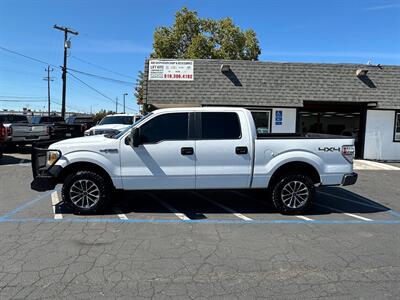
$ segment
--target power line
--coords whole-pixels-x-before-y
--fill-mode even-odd
[[[76,76],[76,75],[69,73],[70,75],[81,83],[85,85],[87,87],[99,94],[105,98],[109,100],[113,103],[114,103],[114,100],[110,97],[106,95],[90,85],[85,82]]]
[[[8,95],[4,96],[0,95],[0,98],[5,98],[26,99],[32,99],[36,98],[39,99],[43,99],[46,97],[44,96],[18,96]]]
[[[62,67],[57,66],[48,62],[26,55],[10,49],[0,46],[0,49],[7,52],[29,59],[33,61],[47,65],[49,65],[57,69],[58,70],[62,69]],[[98,75],[81,71],[73,69],[68,69],[68,70],[90,76],[115,82],[117,82],[131,85],[136,83],[110,78]],[[85,82],[75,75],[69,72],[71,76],[82,84],[91,89],[105,98],[109,100],[113,103],[115,103],[113,99],[98,90]],[[137,111],[137,109],[134,109],[128,106],[126,106],[126,108],[132,111]],[[120,106],[123,104],[119,104]],[[10,96],[5,96],[8,97]]]
[[[42,100],[28,100],[12,99],[0,99],[0,102],[21,102],[25,103],[32,102],[45,102],[48,101],[44,99]]]
[[[131,85],[135,85],[136,83],[112,78],[103,76],[90,73],[82,71],[76,70],[77,69],[68,68],[68,70],[74,72],[89,76],[94,77],[101,79],[118,83]]]
[[[105,80],[111,81],[117,83],[132,85],[136,85],[136,83],[134,82],[126,81],[113,78],[109,77],[107,77],[83,71],[70,68],[67,68],[67,70],[85,75]],[[25,58],[44,64],[49,65],[62,71],[62,67],[57,66],[48,62],[20,53],[0,46],[0,49]]]
[[[87,61],[77,57],[73,55],[71,55],[71,58],[73,58],[77,60],[87,64],[98,68],[105,71],[118,75],[122,77],[124,77],[128,78],[133,79],[132,76],[127,75],[111,70],[101,66]]]
[[[94,91],[108,100],[114,104],[115,104],[115,100],[108,96],[103,93],[97,89],[85,82],[75,75],[71,73],[69,73],[73,78],[90,89]],[[130,107],[126,106],[126,108],[132,111],[137,111],[137,110]],[[118,105],[121,106],[123,105],[119,103]]]
[[[56,68],[61,68],[59,67],[54,65],[48,62],[43,61],[43,60],[32,57],[18,52],[12,50],[4,47],[0,46],[0,49],[7,52],[29,59],[36,62],[52,66]]]

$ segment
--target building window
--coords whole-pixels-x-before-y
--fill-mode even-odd
[[[395,113],[395,119],[394,136],[394,141],[396,142],[400,142],[400,113],[399,111]]]
[[[270,110],[260,111],[256,110],[258,111],[253,111],[251,112],[254,120],[257,132],[257,135],[260,136],[266,135],[271,132],[270,126],[271,122],[271,112]]]

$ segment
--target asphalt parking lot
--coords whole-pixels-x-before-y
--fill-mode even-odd
[[[52,192],[38,193],[30,190],[31,173],[29,154],[6,154],[0,162],[0,294],[0,298],[139,298],[174,299],[203,298],[227,299],[272,298],[314,298],[331,297],[340,299],[359,298],[399,299],[400,294],[400,168],[395,164],[376,164],[368,162],[356,162],[360,179],[356,185],[346,188],[322,188],[318,190],[316,204],[309,213],[299,216],[285,216],[276,212],[262,191],[188,191],[128,192],[119,194],[110,210],[100,215],[73,215],[60,201],[59,187]]]

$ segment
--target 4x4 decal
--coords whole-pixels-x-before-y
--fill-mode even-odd
[[[328,152],[333,152],[337,151],[340,152],[340,147],[319,147],[318,149],[319,151]]]

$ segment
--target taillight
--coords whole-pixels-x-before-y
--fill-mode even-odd
[[[7,131],[6,135],[7,135],[11,136],[12,134],[12,127],[7,127]]]
[[[353,161],[355,154],[355,149],[354,145],[343,145],[341,149],[341,152],[343,156],[348,162],[353,163]]]
[[[5,137],[6,135],[6,128],[2,127],[0,129],[0,137]]]
[[[81,132],[83,132],[87,129],[87,125],[86,124],[82,124],[81,127]]]

